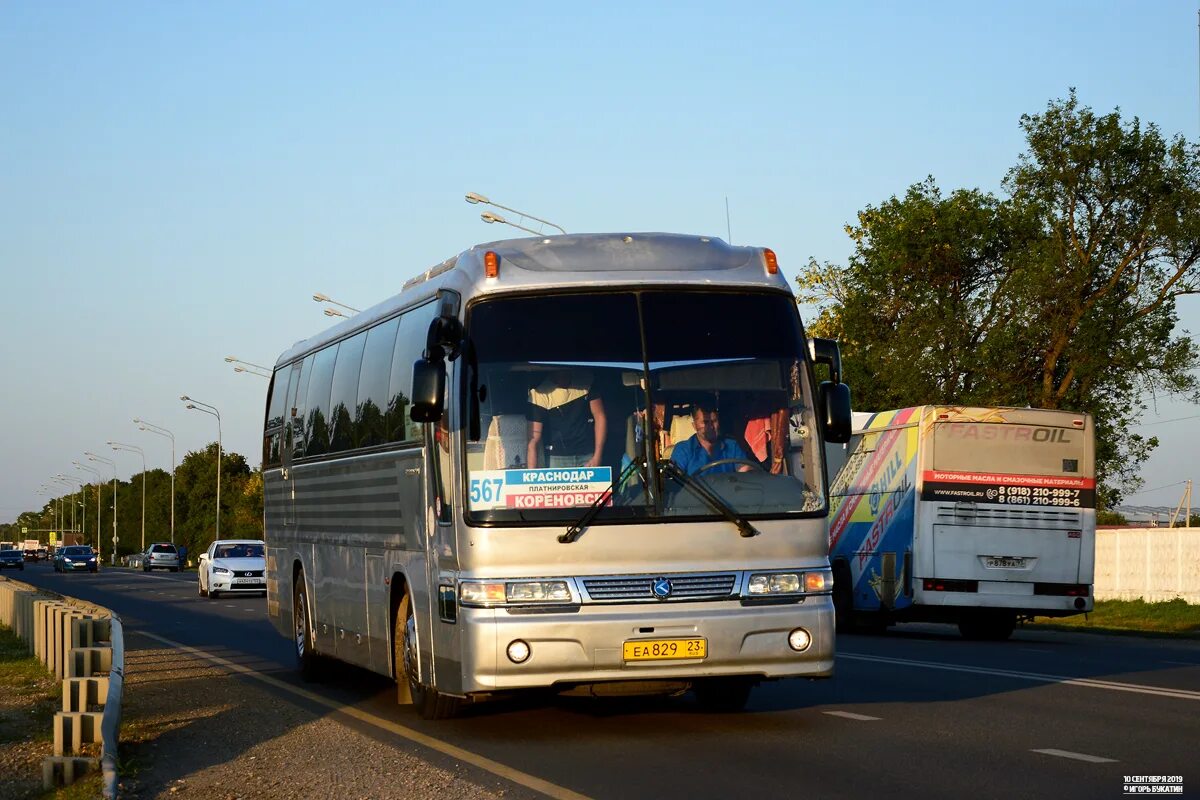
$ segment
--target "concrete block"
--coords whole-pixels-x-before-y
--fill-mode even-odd
[[[87,648],[76,648],[70,651],[68,659],[66,678],[92,677],[108,673],[112,666],[112,647],[89,647]]]
[[[106,702],[109,688],[109,677],[89,677],[87,678],[68,678],[63,681],[63,712],[82,712],[91,711],[103,708]]]
[[[73,757],[48,757],[43,760],[43,786],[45,790],[52,790],[64,786],[68,786],[92,771],[98,769],[99,765],[97,758]]]
[[[102,712],[59,712],[55,715],[53,732],[54,746],[54,755],[59,756],[78,754],[82,752],[83,745],[102,742],[101,722],[103,716]]]

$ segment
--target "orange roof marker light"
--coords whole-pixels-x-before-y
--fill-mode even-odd
[[[485,276],[488,278],[498,278],[500,258],[496,251],[485,251],[484,258]]]
[[[764,247],[763,252],[766,265],[767,274],[774,275],[778,273],[778,264],[777,257],[773,250]]]

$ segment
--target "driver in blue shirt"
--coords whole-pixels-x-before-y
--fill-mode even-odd
[[[701,472],[705,475],[751,470],[750,464],[725,463],[705,470],[706,465],[728,459],[751,460],[743,449],[734,439],[720,436],[719,414],[711,402],[700,402],[692,406],[692,419],[696,433],[673,447],[671,459],[685,474],[694,475]]]

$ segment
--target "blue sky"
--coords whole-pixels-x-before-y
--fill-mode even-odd
[[[41,504],[34,488],[110,438],[145,446],[151,465],[170,466],[167,442],[135,430],[136,415],[174,430],[181,455],[215,438],[214,419],[181,407],[184,392],[222,410],[225,445],[257,463],[265,381],[231,372],[225,354],[264,364],[330,322],[310,296],[319,291],[361,308],[394,294],[409,276],[477,242],[506,236],[461,199],[470,190],[551,219],[570,231],[653,230],[726,235],[725,198],[729,198],[733,242],[771,246],[790,275],[809,258],[844,260],[852,248],[842,229],[857,213],[931,174],[945,190],[967,185],[995,191],[1023,146],[1017,120],[1077,86],[1081,101],[1102,112],[1116,107],[1195,141],[1200,123],[1196,4],[1180,2],[646,4],[395,4],[10,2],[0,6],[0,266],[6,288],[0,358],[6,367],[0,521]],[[1200,429],[1195,420],[1145,428],[1166,441],[1143,471],[1149,488],[1191,477]],[[1182,489],[1174,487],[1133,497],[1137,503],[1174,504]],[[1181,302],[1182,326],[1200,331],[1200,300]],[[1191,404],[1158,405],[1158,420],[1200,413]],[[123,477],[141,468],[135,454],[117,454]]]

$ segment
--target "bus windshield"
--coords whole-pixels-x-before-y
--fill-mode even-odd
[[[765,517],[824,513],[825,503],[804,338],[793,299],[783,294],[650,290],[633,292],[525,296],[480,301],[469,309],[465,409],[469,425],[478,424],[479,440],[466,442],[467,509],[472,521],[498,523],[574,522],[587,507],[599,505],[593,524],[623,519],[718,518],[710,492],[738,516]],[[675,470],[695,480],[671,479]]]

